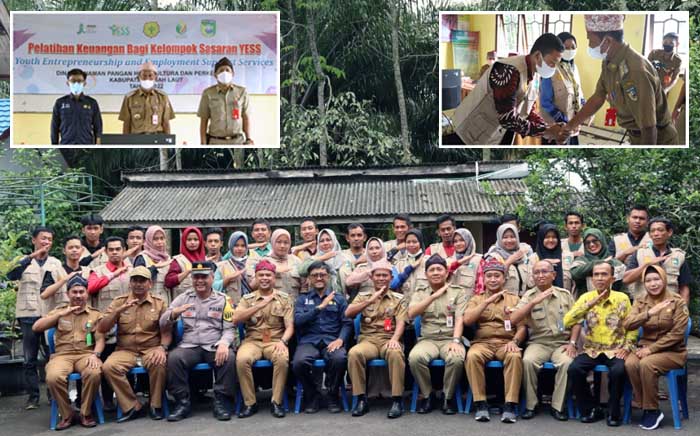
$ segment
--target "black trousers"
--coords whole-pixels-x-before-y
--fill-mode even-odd
[[[328,394],[338,399],[338,390],[342,381],[347,368],[347,352],[344,346],[332,352],[328,352],[325,344],[321,343],[316,345],[307,343],[298,345],[294,354],[292,362],[292,369],[297,379],[301,381],[304,391],[304,396],[308,401],[318,395],[321,384],[323,371],[318,368],[314,368],[313,364],[316,359],[323,359],[327,365],[323,369],[327,375]]]
[[[192,348],[185,348],[178,346],[169,353],[167,364],[167,381],[168,391],[179,401],[190,399],[189,380],[190,370],[196,365],[200,363],[208,363],[212,366],[214,374],[214,379],[213,390],[216,397],[222,396],[231,400],[235,399],[236,393],[236,359],[234,350],[230,349],[227,361],[221,366],[217,367],[214,361],[215,357],[215,351],[207,351],[200,347]]]
[[[39,389],[39,375],[37,366],[38,362],[39,350],[41,350],[45,360],[48,360],[48,345],[45,338],[44,333],[36,333],[32,331],[32,325],[40,318],[36,317],[22,317],[18,319],[21,329],[24,360],[23,364],[24,368],[26,384],[28,389],[29,399],[38,401],[40,396]]]
[[[599,406],[599,398],[594,398],[591,392],[590,386],[586,380],[589,372],[593,370],[596,365],[604,365],[609,368],[608,377],[608,387],[609,391],[608,410],[609,416],[616,420],[621,418],[620,409],[620,401],[623,391],[626,379],[626,374],[624,364],[624,360],[614,357],[611,359],[602,353],[594,359],[586,354],[580,354],[573,361],[569,367],[568,372],[568,379],[572,386],[578,407],[582,415],[586,415],[590,413],[593,408]]]

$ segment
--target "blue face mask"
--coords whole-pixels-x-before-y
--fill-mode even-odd
[[[71,82],[69,84],[71,92],[73,95],[80,95],[83,91],[84,87],[84,83],[80,82]]]

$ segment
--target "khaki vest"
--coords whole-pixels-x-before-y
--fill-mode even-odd
[[[101,312],[105,312],[115,297],[128,294],[129,290],[129,271],[126,271],[119,277],[113,279],[103,288],[97,292],[97,294],[92,296],[92,302],[91,306],[96,308]],[[98,277],[103,277],[112,273],[107,267],[107,263],[93,270]]]
[[[409,302],[414,291],[420,288],[425,288],[429,287],[429,282],[428,282],[425,270],[425,263],[427,259],[424,253],[423,254],[412,273],[399,289],[395,291],[402,293]],[[396,268],[399,274],[403,272],[406,267],[411,263],[406,259],[397,263]]]
[[[104,250],[101,254],[93,259],[86,268],[90,270],[94,270],[98,267],[107,263],[109,258]],[[91,254],[87,248],[83,246],[83,250],[81,256],[81,260],[86,257],[91,256]]]
[[[42,317],[58,306],[69,303],[69,299],[67,293],[67,282],[58,289],[54,295],[42,301],[43,304]],[[70,274],[65,269],[61,264],[61,267],[51,272],[55,284]],[[86,267],[82,267],[80,275],[86,280],[89,278],[90,270]]]
[[[446,252],[442,243],[443,242],[437,242],[439,243],[434,243],[429,246],[430,251],[432,256],[434,254],[439,254],[443,259],[447,259],[449,257]]]
[[[574,284],[570,270],[573,261],[573,257],[570,251],[567,252],[563,251],[562,256],[563,288],[573,293]],[[533,253],[528,260],[527,267],[528,289],[534,288],[536,286],[533,273],[534,265],[540,260],[537,253]]]
[[[172,301],[171,296],[171,291],[165,287],[164,281],[166,276],[169,269],[169,264],[157,269],[156,281],[154,282],[150,291],[152,295],[159,297],[164,300],[166,307],[169,306],[170,302]],[[146,267],[149,268],[157,263],[144,252],[140,253],[146,263]]]
[[[450,283],[463,289],[470,298],[473,294],[479,267],[482,259],[482,254],[474,254],[468,263],[459,266],[452,274],[450,278]],[[451,258],[447,261],[448,266],[456,260],[455,258]]]
[[[615,235],[613,238],[616,254],[628,249],[632,246],[627,233],[621,233]],[[629,296],[633,298],[637,295],[646,292],[640,281],[622,286],[622,291],[624,292]],[[647,231],[638,245],[644,246],[645,245],[650,246],[652,243]],[[628,265],[632,255],[627,258],[625,265]],[[589,285],[589,289],[596,289],[590,287]]]
[[[172,294],[171,296],[173,300],[183,293],[189,291],[193,289],[193,285],[191,275],[187,275],[176,287],[172,288]],[[179,254],[173,257],[173,258],[178,264],[180,268],[181,272],[192,269],[192,264],[183,254]]]
[[[476,86],[462,102],[455,111],[454,118],[456,132],[466,145],[498,145],[507,131],[500,124],[494,101],[493,91],[489,85],[489,78],[493,65],[479,80]],[[534,73],[532,81],[528,83],[527,79],[528,75],[527,71],[526,54],[500,60],[498,62],[516,67],[520,74],[520,85],[516,93],[516,109],[521,117],[526,118],[529,114],[538,97],[539,74]]]
[[[566,116],[568,120],[572,119],[575,113],[574,109],[575,97],[575,87],[577,87],[579,97],[582,96],[580,85],[581,81],[578,72],[578,68],[574,67],[573,70],[575,83],[567,79],[560,63],[557,68],[555,73],[551,80],[554,98],[554,106],[562,112]],[[543,110],[540,113],[547,123],[551,124],[555,122],[547,111]]]
[[[49,271],[53,273],[62,268],[61,262],[54,257],[48,256],[43,266],[40,266],[36,260],[32,259],[30,263],[24,271],[19,281],[19,287],[17,293],[15,314],[17,318],[24,317],[39,317],[47,313],[46,308],[46,304],[40,299],[40,291],[43,280],[44,274]]]
[[[237,306],[241,298],[241,293],[242,275],[231,281],[227,287],[223,289],[223,293],[232,299],[234,305]],[[233,260],[225,260],[217,263],[217,269],[220,273],[222,280],[236,272],[236,268],[232,265]],[[243,272],[243,276],[247,274],[247,269]]]
[[[683,250],[676,248],[671,248],[671,252],[668,258],[664,262],[662,266],[667,275],[667,289],[675,294],[679,294],[679,288],[678,279],[680,275],[680,270],[686,258],[686,254]],[[644,265],[656,257],[652,248],[642,248],[637,251],[637,257],[638,265]],[[636,283],[636,293],[632,296],[635,300],[647,294],[641,278]]]

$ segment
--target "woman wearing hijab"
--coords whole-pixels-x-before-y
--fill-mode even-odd
[[[673,369],[681,368],[687,363],[687,351],[685,343],[685,332],[688,324],[689,312],[683,298],[667,289],[667,276],[665,270],[658,265],[650,265],[644,270],[642,281],[647,293],[635,301],[629,314],[624,321],[624,327],[629,330],[643,329],[636,351],[629,354],[625,360],[625,369],[635,393],[635,397],[641,399],[643,411],[641,427],[646,430],[652,430],[658,427],[664,418],[663,413],[659,410],[658,383],[659,376]]]
[[[370,237],[365,246],[365,252],[355,267],[344,279],[345,288],[350,303],[359,292],[374,291],[374,286],[371,280],[370,273],[373,264],[379,260],[387,258],[387,253],[383,242],[380,238],[374,237]],[[397,274],[396,269],[394,269],[393,274]]]
[[[343,285],[340,279],[340,272],[341,268],[350,264],[350,260],[342,252],[342,248],[334,232],[330,229],[326,228],[321,230],[316,237],[316,244],[317,250],[316,254],[307,258],[299,265],[298,270],[300,276],[304,278],[308,277],[308,269],[310,265],[316,261],[323,261],[331,268],[332,274],[330,285],[333,291],[339,293],[343,293]]]
[[[134,260],[134,267],[139,266],[146,266],[151,272],[153,286],[150,293],[162,298],[169,306],[171,299],[170,290],[165,287],[165,278],[169,270],[171,259],[167,251],[167,246],[165,232],[160,226],[151,226],[145,231],[144,242],[144,248],[141,252]]]
[[[239,231],[235,231],[229,238],[227,247],[229,252],[228,258],[218,263],[213,285],[215,291],[223,292],[232,299],[234,305],[237,305],[243,295],[248,294],[251,290],[247,274],[248,270],[247,266],[248,256],[248,239],[246,233]]]
[[[609,260],[612,264],[614,268],[614,274],[615,280],[612,286],[613,290],[619,291],[622,287],[622,280],[625,270],[625,265],[611,255],[608,250],[608,242],[603,232],[595,228],[587,228],[582,235],[583,241],[584,255],[575,258],[571,265],[571,274],[575,284],[575,289],[576,297],[590,291],[595,290],[592,280],[592,271],[594,262],[598,260]]]
[[[577,42],[575,36],[568,32],[562,32],[557,35],[564,45],[565,49],[561,60],[557,65],[555,74],[550,78],[540,78],[540,102],[543,110],[540,111],[547,124],[552,124],[560,122],[566,123],[578,112],[586,102],[581,85],[581,80],[578,69],[574,62],[577,51]],[[579,131],[574,131],[568,141],[568,145],[579,145]]]
[[[422,233],[419,229],[413,228],[406,233],[405,241],[406,247],[406,254],[405,258],[398,261],[396,265],[397,275],[395,275],[390,284],[390,289],[403,293],[409,302],[414,290],[418,287],[425,287],[429,285],[425,273],[425,263],[426,259],[424,255],[425,245]]]
[[[292,301],[296,301],[301,289],[301,278],[298,272],[298,268],[302,261],[296,256],[290,254],[291,242],[291,235],[287,230],[279,228],[272,233],[270,240],[271,246],[271,253],[261,259],[266,259],[274,264],[276,268],[276,279],[274,287],[276,290],[288,293]],[[250,277],[255,276],[252,272],[255,266],[249,262]],[[257,284],[253,278],[250,283],[253,290],[257,288]]]
[[[165,278],[165,286],[172,289],[172,299],[189,290],[193,289],[191,275],[192,263],[205,261],[205,246],[201,230],[196,227],[191,226],[184,229],[181,236],[180,247],[180,253],[173,257],[167,274]]]
[[[573,283],[570,270],[571,264],[570,258],[562,256],[561,239],[560,233],[556,225],[549,223],[545,223],[540,226],[537,232],[537,238],[535,252],[528,259],[528,288],[535,287],[534,277],[532,273],[535,264],[541,260],[545,260],[552,264],[556,275],[554,282],[554,286],[568,290],[571,292],[573,288]]]
[[[497,239],[496,243],[485,256],[486,260],[493,258],[506,265],[507,274],[504,289],[508,292],[520,296],[528,289],[528,272],[527,261],[531,253],[526,246],[521,246],[517,228],[512,224],[507,223],[499,226],[497,230]]]
[[[476,247],[474,238],[470,231],[464,228],[460,228],[455,230],[453,238],[453,242],[455,249],[455,255],[447,260],[450,276],[450,283],[464,289],[468,299],[473,294],[476,284],[482,259],[482,255],[476,252]]]

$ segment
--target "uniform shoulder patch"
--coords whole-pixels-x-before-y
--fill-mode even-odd
[[[278,295],[286,299],[289,299],[290,297],[290,296],[287,292],[281,291],[277,291],[277,295]]]
[[[406,296],[405,295],[401,293],[395,292],[392,291],[392,294],[395,298],[402,299]]]
[[[246,294],[241,298],[246,299],[251,299],[255,298],[255,293],[251,293],[253,292]]]
[[[638,99],[638,91],[636,86],[634,82],[632,81],[625,81],[624,83],[624,87],[625,93],[629,98],[631,100],[636,102]]]

